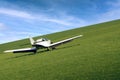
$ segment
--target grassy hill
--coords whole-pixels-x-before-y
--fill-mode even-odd
[[[120,80],[120,20],[115,20],[117,21],[113,21],[100,24],[92,25],[88,27],[84,27],[66,31],[56,33],[42,36],[42,37],[46,37],[50,39],[54,42],[71,37],[81,34],[85,35],[84,36],[71,42],[64,45],[59,46],[56,50],[51,51],[39,50],[37,54],[36,55],[32,55],[32,53],[14,54],[12,53],[6,54],[2,52],[7,49],[12,49],[24,47],[30,47],[29,40],[27,39],[17,41],[0,45],[0,80]],[[35,39],[39,38],[41,37],[35,37],[37,38]]]

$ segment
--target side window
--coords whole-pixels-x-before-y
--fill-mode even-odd
[[[44,39],[41,40],[44,41]]]

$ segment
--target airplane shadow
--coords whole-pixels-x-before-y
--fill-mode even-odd
[[[24,55],[15,56],[7,59],[21,58],[19,57],[32,56],[38,54],[44,53],[50,51],[48,50],[40,50],[42,51],[37,51],[37,53],[32,53],[34,52],[28,53],[23,54],[25,53],[15,53],[18,54],[22,54]],[[54,50],[58,50],[68,48],[75,46],[79,46],[81,44],[76,44],[72,45],[59,48],[54,49]]]
[[[36,53],[30,52],[32,53],[24,53],[26,54],[22,53],[14,53],[17,54],[22,54],[24,55],[13,56],[15,57],[8,58],[6,59],[11,59],[18,58],[22,57],[35,55],[41,53],[47,52],[49,50],[41,50],[43,51],[39,51]]]
[[[16,53],[19,54],[24,54],[22,55],[16,56],[8,58],[6,59],[11,59],[18,58],[26,56],[30,56],[35,54],[31,53],[28,53],[30,54],[26,53],[25,54],[23,53]]]

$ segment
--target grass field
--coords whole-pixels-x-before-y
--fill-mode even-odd
[[[14,49],[24,47],[30,47],[29,40],[27,39],[17,41],[0,45],[0,80],[120,80],[120,20],[115,20],[117,21],[113,21],[100,24],[92,25],[88,27],[84,27],[66,31],[56,33],[42,36],[46,37],[54,41],[54,42],[71,37],[82,34],[84,35],[83,37],[75,40],[69,43],[59,46],[56,50],[50,51],[46,51],[43,49],[38,51],[38,52],[35,56],[31,53],[16,54],[10,53],[7,54],[3,53],[4,50],[9,49]],[[35,39],[39,38],[41,37],[35,37],[37,38]]]

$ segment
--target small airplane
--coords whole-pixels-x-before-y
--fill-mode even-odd
[[[45,38],[41,38],[36,40],[36,42],[32,37],[28,38],[30,39],[30,42],[32,46],[32,48],[25,48],[12,50],[8,50],[4,51],[5,53],[10,52],[16,53],[25,52],[32,52],[36,53],[38,49],[45,48],[47,48],[47,50],[52,50],[56,48],[56,47],[60,45],[71,41],[78,38],[83,36],[84,35],[79,35],[77,36],[63,40],[53,43],[51,42],[52,41]]]

